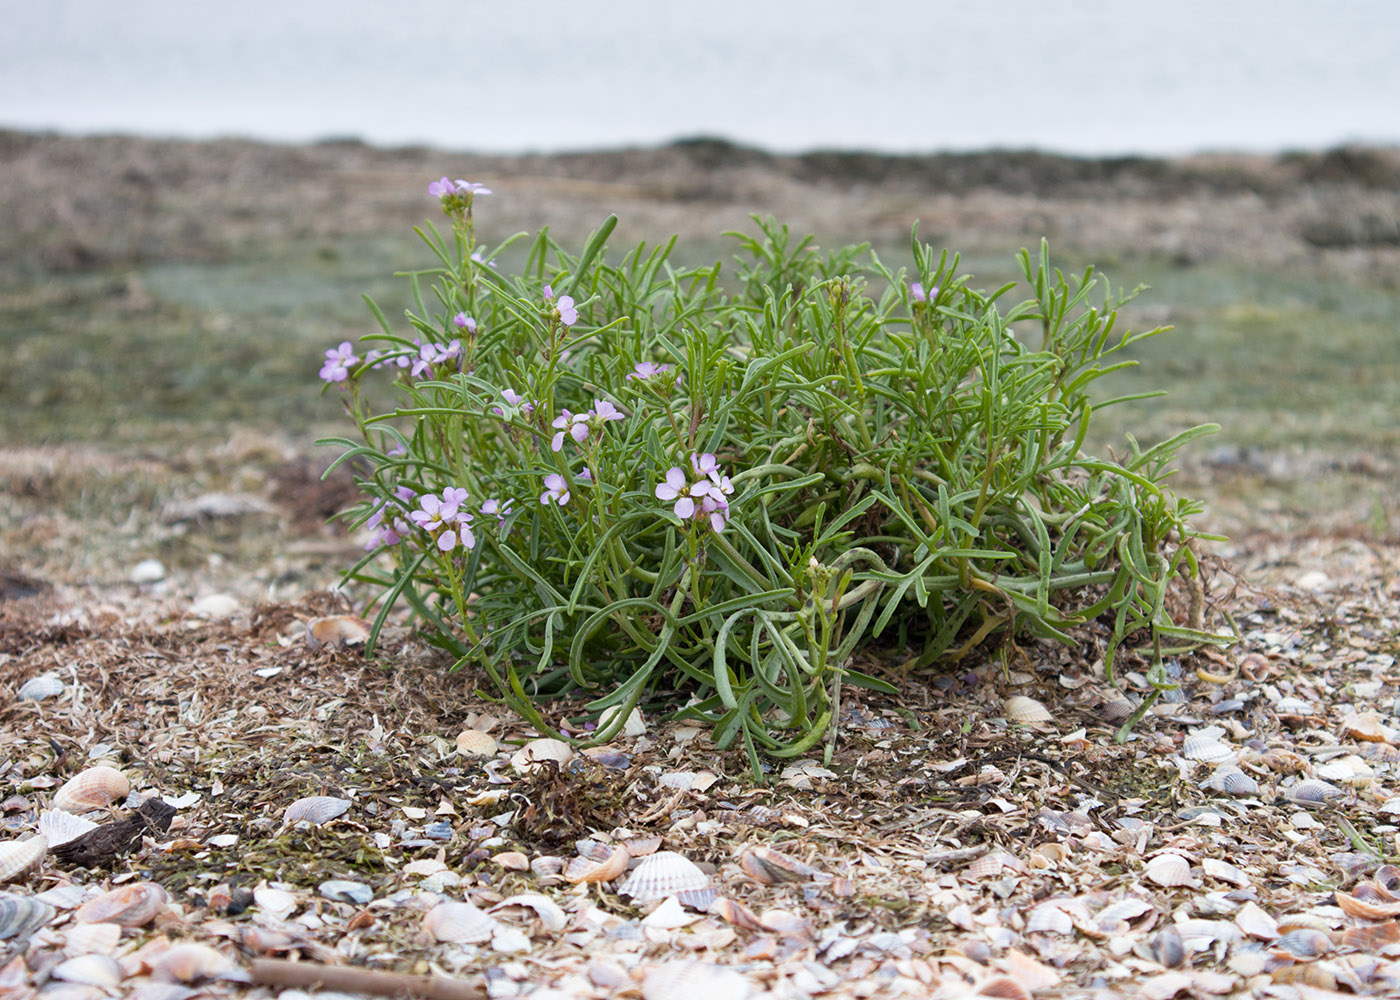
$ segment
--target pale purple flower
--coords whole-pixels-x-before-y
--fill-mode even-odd
[[[576,477],[579,480],[585,482],[592,482],[593,476],[590,467],[584,466]]]
[[[437,359],[438,351],[437,345],[430,343],[420,346],[419,355],[412,363],[410,374],[413,378],[417,378],[430,371],[432,366]]]
[[[499,267],[494,260],[487,260],[480,251],[473,251],[470,256],[470,260],[480,265],[484,265],[493,268]]]
[[[413,523],[422,529],[431,533],[441,529],[446,521],[457,513],[456,507],[452,506],[445,513],[443,500],[435,494],[429,493],[419,499],[419,509],[411,512],[409,516]]]
[[[561,507],[568,503],[570,495],[567,485],[563,476],[557,472],[548,474],[544,480],[545,492],[541,494],[540,503],[547,505],[552,501]]]
[[[718,533],[722,532],[730,516],[728,503],[726,499],[712,490],[704,497],[700,508],[694,513],[697,518],[708,517],[712,530]]]
[[[344,341],[337,348],[323,352],[326,359],[319,373],[320,378],[328,382],[344,382],[349,376],[349,367],[359,362],[359,357],[355,355],[348,341]]]
[[[504,526],[506,517],[512,513],[512,500],[500,501],[492,497],[482,502],[480,509],[481,513],[496,516],[498,528]]]
[[[718,469],[717,457],[712,453],[707,452],[699,455],[691,452],[690,461],[696,475],[709,477]]]
[[[464,511],[457,511],[452,524],[437,537],[437,548],[444,552],[452,551],[460,542],[462,547],[469,550],[475,547],[475,536],[468,523],[473,519],[473,515]]]
[[[400,485],[394,489],[395,496],[402,502],[407,503],[416,499],[417,495],[414,490],[406,485]],[[399,448],[388,453],[390,455],[406,453],[406,449],[399,445]]]
[[[594,407],[590,412],[593,422],[600,426],[610,421],[622,420],[626,418],[626,414],[616,408],[614,404],[609,401],[595,399]]]
[[[453,317],[453,322],[458,329],[466,330],[469,335],[475,335],[477,332],[477,324],[475,320],[464,312],[460,312]]]
[[[591,411],[575,414],[567,409],[561,409],[561,414],[552,421],[551,426],[559,430],[552,438],[551,447],[553,451],[557,452],[561,450],[566,431],[576,442],[581,443],[588,438],[590,430],[589,423]]]
[[[566,327],[574,325],[579,320],[574,300],[571,296],[563,295],[554,304],[554,311],[561,324]],[[543,289],[543,294],[546,301],[554,302],[554,294],[551,285],[546,284]]]
[[[535,403],[526,399],[520,394],[508,388],[502,391],[502,396],[513,409],[518,408],[519,415],[528,418],[535,408]],[[495,414],[504,418],[507,414],[500,406],[491,408]]]
[[[452,507],[454,510],[459,509],[465,503],[469,496],[468,492],[465,488],[457,487],[449,487],[443,490],[443,501],[444,505]]]
[[[672,467],[667,472],[664,480],[655,487],[656,498],[666,501],[675,500],[674,512],[677,517],[684,520],[692,516],[696,509],[695,499],[704,497],[709,494],[710,484],[705,479],[694,483],[687,483],[684,471],[678,467]]]
[[[436,181],[430,183],[428,187],[429,194],[434,197],[445,198],[455,194],[457,190],[456,186],[448,177],[444,176]]]
[[[459,179],[455,181],[457,193],[470,196],[479,195],[484,196],[492,194],[492,190],[477,182],[469,182]]]
[[[633,373],[629,373],[626,377],[627,380],[637,379],[645,380],[657,375],[665,373],[671,370],[671,366],[667,364],[660,364],[648,361],[637,363]]]
[[[394,516],[389,522],[385,523],[385,510],[388,500],[381,500],[365,524],[373,532],[364,547],[367,552],[385,546],[397,544],[412,531],[410,527],[401,517]]]

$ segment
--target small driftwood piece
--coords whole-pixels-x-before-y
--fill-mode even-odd
[[[135,812],[126,818],[102,825],[74,839],[53,847],[50,853],[66,864],[90,868],[105,866],[140,846],[142,838],[148,833],[159,837],[167,832],[176,809],[158,798],[149,798]]]
[[[330,990],[390,997],[420,997],[426,1000],[484,1000],[486,993],[483,987],[473,982],[437,976],[424,976],[347,966],[331,966],[315,963],[276,959],[253,959],[249,966],[249,982],[256,985],[310,989],[322,988]]]

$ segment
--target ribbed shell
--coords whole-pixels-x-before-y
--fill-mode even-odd
[[[31,897],[0,892],[0,941],[8,940],[12,938],[26,938],[40,927],[49,922],[56,913],[54,907]]]
[[[697,960],[677,960],[655,967],[646,974],[642,984],[642,997],[646,1000],[746,1000],[751,994],[751,985],[743,975],[730,969]]]
[[[311,620],[306,623],[306,639],[309,646],[316,648],[325,645],[345,646],[363,644],[367,641],[371,630],[370,626],[364,619],[346,615],[335,615]]]
[[[1217,763],[1227,760],[1233,755],[1234,751],[1229,747],[1212,737],[1197,735],[1186,737],[1183,743],[1181,752],[1183,757],[1190,760]]]
[[[160,885],[148,881],[125,886],[105,893],[85,903],[75,911],[75,920],[86,922],[105,922],[117,924],[124,927],[140,927],[150,922],[168,901],[168,895]]]
[[[38,831],[46,840],[50,848],[59,846],[97,828],[99,824],[61,809],[42,810],[38,822]]]
[[[521,893],[507,898],[491,907],[492,914],[519,908],[528,908],[533,911],[545,930],[554,933],[563,931],[568,923],[568,917],[564,910],[550,897],[540,893]]]
[[[551,765],[561,768],[574,758],[575,754],[573,749],[569,744],[557,739],[543,738],[528,742],[511,757],[511,764],[518,773],[527,774]]]
[[[24,841],[12,841],[0,843],[0,882],[16,881],[39,866],[47,850],[47,843],[44,837],[37,836]]]
[[[1150,859],[1145,866],[1145,875],[1151,881],[1160,886],[1167,887],[1181,886],[1191,884],[1190,863],[1182,856],[1170,853],[1162,853]]]
[[[488,733],[474,729],[467,729],[459,733],[455,742],[457,751],[464,756],[485,758],[494,756],[498,752],[499,748],[497,741]]]
[[[680,854],[668,850],[648,856],[642,860],[618,889],[619,894],[629,896],[636,902],[646,902],[688,891],[708,889],[710,882],[709,877],[696,865]]]
[[[64,931],[64,953],[71,957],[83,954],[111,954],[119,942],[123,928],[118,924],[105,922],[74,923],[67,926]]]
[[[497,926],[493,918],[470,902],[446,901],[437,904],[424,915],[422,923],[423,930],[436,941],[450,943],[469,943],[489,940]]]
[[[65,684],[61,676],[55,673],[46,673],[30,678],[20,687],[17,693],[18,699],[39,701],[62,694]]]
[[[1013,722],[1020,724],[1037,724],[1051,721],[1053,717],[1049,710],[1040,702],[1026,696],[1017,695],[1005,700],[1003,707],[1005,716]]]
[[[1255,779],[1234,764],[1226,763],[1219,766],[1202,784],[1202,788],[1221,792],[1228,795],[1239,796],[1252,796],[1258,793],[1259,788]]]
[[[344,814],[352,804],[349,799],[330,796],[308,796],[297,800],[290,804],[284,813],[283,820],[284,825],[290,825],[303,821],[316,825],[324,824]]]
[[[84,770],[73,776],[55,794],[51,803],[55,808],[73,813],[77,813],[106,808],[125,799],[131,788],[129,779],[119,770],[105,765],[98,765]]]
[[[795,858],[768,847],[757,847],[742,854],[739,863],[741,869],[758,882],[768,885],[810,881],[822,873],[817,869]]]
[[[100,987],[107,989],[116,987],[125,977],[119,962],[109,956],[97,954],[85,954],[62,962],[51,970],[51,977],[64,981]]]
[[[1288,800],[1298,804],[1308,806],[1319,806],[1330,800],[1343,794],[1342,789],[1326,781],[1315,779],[1308,779],[1299,782],[1290,787],[1286,793]]]
[[[580,856],[570,861],[563,872],[564,879],[572,883],[591,883],[612,881],[627,871],[631,856],[626,846],[618,843],[605,857],[597,858]]]
[[[1400,901],[1391,902],[1378,899],[1370,899],[1336,890],[1334,894],[1338,906],[1348,915],[1373,920],[1384,920],[1400,916]]]

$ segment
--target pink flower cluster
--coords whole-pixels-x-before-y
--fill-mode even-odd
[[[462,509],[468,497],[467,489],[458,487],[446,487],[440,496],[431,493],[419,498],[419,509],[410,513],[410,519],[421,529],[432,535],[439,551],[450,552],[460,544],[465,550],[475,547],[475,537],[470,525],[474,515]]]
[[[625,419],[626,415],[608,400],[595,400],[594,407],[586,412],[576,414],[567,409],[561,409],[561,414],[550,423],[558,432],[552,437],[551,449],[556,452],[561,451],[566,433],[577,443],[581,444],[589,438],[591,431],[603,429],[607,422]]]
[[[682,521],[707,518],[713,531],[722,532],[730,517],[730,506],[727,498],[734,493],[734,487],[729,477],[722,472],[713,453],[691,453],[690,461],[695,479],[689,480],[683,468],[673,467],[668,470],[664,480],[655,487],[655,496],[662,501],[675,501],[673,512]]]

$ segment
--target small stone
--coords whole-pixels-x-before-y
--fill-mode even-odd
[[[190,607],[190,613],[198,617],[213,619],[223,619],[231,616],[239,609],[239,602],[233,597],[226,594],[212,594],[198,600]]]
[[[152,558],[143,560],[135,565],[128,574],[129,582],[140,585],[158,582],[166,577],[167,571],[163,564],[157,559]]]

